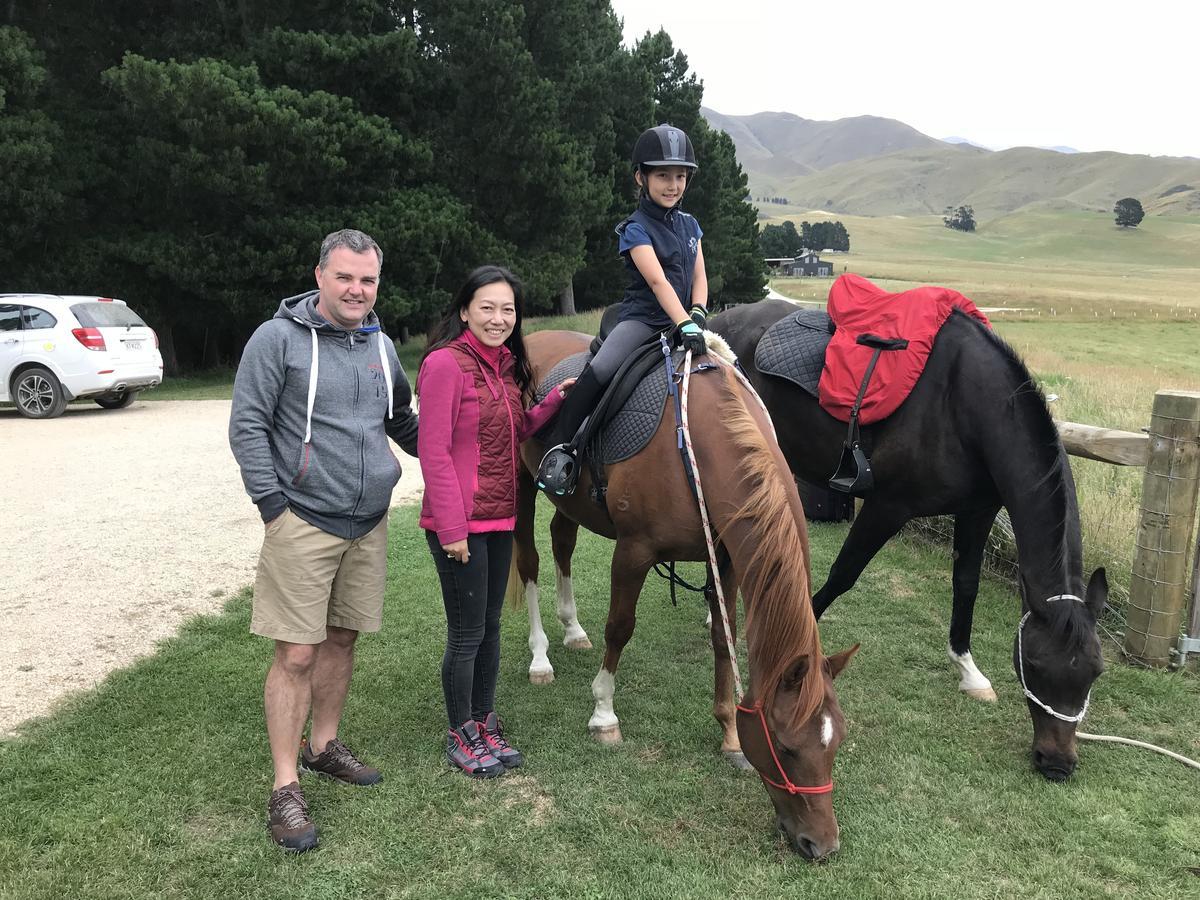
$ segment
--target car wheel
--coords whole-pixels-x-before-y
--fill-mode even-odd
[[[105,409],[121,409],[126,408],[132,404],[141,391],[130,391],[128,390],[116,396],[104,398],[96,398],[95,401],[99,406]]]
[[[64,411],[68,401],[65,393],[60,383],[53,373],[43,367],[33,367],[21,373],[14,382],[12,394],[19,412],[28,418],[43,419],[60,416]]]

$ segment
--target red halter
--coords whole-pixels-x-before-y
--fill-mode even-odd
[[[748,714],[756,714],[760,722],[773,760],[782,779],[782,783],[771,780],[760,772],[760,776],[769,785],[793,795],[797,794],[814,795],[829,793],[834,789],[832,780],[823,785],[813,786],[798,786],[793,783],[784,769],[776,753],[760,702],[751,707],[746,707],[739,704],[735,709]]]

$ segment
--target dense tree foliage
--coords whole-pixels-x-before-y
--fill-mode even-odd
[[[38,107],[47,74],[41,56],[25,32],[9,27],[0,27],[0,207],[5,211],[0,220],[0,269],[10,273],[21,270],[63,210],[69,185],[55,176],[55,154],[62,137],[61,129]]]
[[[392,334],[423,329],[469,269],[486,260],[508,264],[526,280],[534,313],[561,305],[600,306],[618,299],[624,282],[612,227],[632,209],[635,197],[628,154],[638,132],[669,120],[691,133],[702,165],[686,203],[702,222],[712,292],[717,303],[757,298],[764,283],[757,252],[755,214],[729,137],[710,130],[699,115],[702,87],[666,34],[648,35],[632,49],[622,47],[620,25],[608,4],[587,0],[432,0],[398,5],[386,0],[248,0],[210,5],[200,17],[192,4],[138,0],[98,5],[78,0],[0,6],[0,200],[7,212],[0,243],[9,288],[125,296],[159,330],[169,368],[207,365],[235,358],[248,332],[286,295],[310,288],[317,242],[328,231],[353,225],[376,235],[386,254],[378,311]]]
[[[976,227],[972,206],[960,206],[956,208],[947,207],[943,218],[945,227],[966,232],[974,232]]]
[[[778,225],[770,224],[763,226],[759,236],[759,249],[764,258],[787,258],[796,256],[805,246],[793,221],[787,220]]]
[[[1118,200],[1114,207],[1115,223],[1122,227],[1136,227],[1144,217],[1144,211],[1140,201],[1135,198],[1130,197]]]
[[[804,220],[799,231],[791,220],[786,220],[781,225],[764,225],[759,238],[760,253],[767,258],[795,257],[802,249],[817,250],[850,251],[850,238],[847,230],[841,221],[810,223]]]

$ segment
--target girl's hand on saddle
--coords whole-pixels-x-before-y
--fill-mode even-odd
[[[442,545],[447,557],[465,565],[469,560],[470,555],[468,548],[468,542],[464,539],[450,544]]]
[[[573,386],[578,379],[573,377],[564,380],[558,385],[557,389],[559,392],[561,397],[565,397],[567,393]]]

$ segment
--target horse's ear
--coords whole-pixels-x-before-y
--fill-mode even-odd
[[[1086,606],[1092,612],[1093,616],[1098,618],[1108,599],[1108,585],[1105,567],[1100,567],[1093,572],[1089,579],[1086,591]]]
[[[802,684],[809,668],[809,657],[806,653],[796,657],[785,671],[781,679],[781,683],[785,689],[798,689]]]
[[[857,653],[861,645],[857,643],[854,646],[831,656],[826,657],[825,665],[831,679],[836,678],[849,662],[852,657]]]

